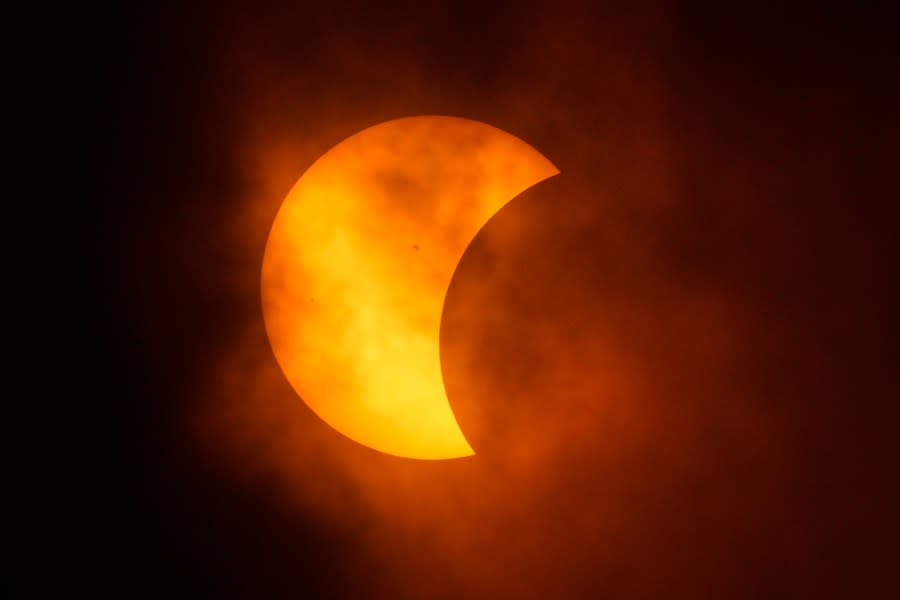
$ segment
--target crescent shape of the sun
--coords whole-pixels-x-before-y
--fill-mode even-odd
[[[446,396],[440,367],[439,336],[444,298],[454,271],[471,240],[493,215],[522,191],[560,172],[550,161],[521,139],[487,124],[455,117],[421,116],[388,121],[352,135],[321,156],[299,179],[282,204],[271,229],[262,263],[261,288],[264,323],[275,357],[292,387],[315,413],[334,428],[362,445],[393,455],[423,459],[448,459],[474,454],[456,420]]]

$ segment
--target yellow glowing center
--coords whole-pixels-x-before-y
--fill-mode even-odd
[[[315,413],[336,429],[359,443],[384,452],[412,458],[437,459],[465,456],[473,453],[457,424],[445,394],[439,359],[439,332],[444,297],[454,270],[467,246],[488,219],[523,190],[559,172],[549,161],[520,139],[482,123],[451,117],[414,117],[387,122],[365,130],[339,143],[310,167],[287,196],[273,224],[263,260],[262,297],[266,328],[277,360],[292,386]]]

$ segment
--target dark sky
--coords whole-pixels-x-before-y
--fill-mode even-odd
[[[49,332],[65,343],[41,349],[66,358],[46,384],[51,428],[64,447],[53,464],[52,550],[46,550],[71,586],[103,597],[334,598],[811,598],[888,597],[897,591],[897,281],[898,73],[897,23],[888,14],[851,5],[822,11],[668,4],[598,8],[592,3],[430,3],[350,5],[275,3],[73,8],[47,15],[37,79],[46,87],[66,186],[40,206],[59,226],[66,248],[32,270],[61,272]],[[561,175],[524,193],[493,218],[464,257],[447,299],[441,343],[449,398],[479,455],[462,461],[423,463],[388,457],[346,441],[308,411],[277,371],[262,328],[257,279],[268,226],[293,181],[326,149],[371,124],[416,114],[448,114],[484,121],[527,140],[561,169]]]

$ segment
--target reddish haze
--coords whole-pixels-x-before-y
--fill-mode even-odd
[[[164,121],[186,127],[190,135],[172,142],[173,164],[134,209],[128,235],[129,304],[145,366],[167,403],[164,467],[188,480],[209,523],[180,535],[180,508],[148,507],[167,531],[159,547],[178,546],[204,589],[206,569],[253,589],[305,592],[310,583],[343,597],[438,598],[664,598],[847,597],[868,586],[879,590],[888,556],[880,537],[896,523],[883,462],[890,440],[883,419],[870,419],[896,387],[887,365],[886,239],[879,193],[891,137],[847,118],[866,112],[872,78],[826,44],[792,48],[792,33],[767,29],[770,40],[794,51],[770,56],[749,31],[708,27],[682,10],[589,14],[589,10],[455,13],[450,5],[407,19],[385,13],[355,20],[303,9],[255,13],[225,10],[210,23],[197,15],[175,30],[166,82]],[[423,463],[387,456],[348,440],[316,417],[297,396],[276,364],[264,330],[258,287],[266,236],[280,204],[300,174],[334,144],[369,125],[415,114],[450,114],[483,121],[525,139],[558,166],[562,174],[525,192],[491,219],[464,256],[444,306],[440,349],[448,396],[476,457]],[[192,28],[202,23],[206,38],[187,66],[174,59],[182,48],[195,48]],[[264,557],[240,553],[270,517],[274,534],[259,541]],[[301,521],[312,533],[291,533]],[[253,498],[234,501],[234,489]]]

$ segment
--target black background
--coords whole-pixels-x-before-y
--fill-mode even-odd
[[[297,2],[271,5],[81,6],[36,17],[33,75],[43,101],[36,152],[53,151],[33,183],[43,191],[34,239],[62,240],[63,248],[38,242],[26,262],[43,295],[38,364],[59,365],[38,376],[50,434],[61,445],[48,461],[53,488],[42,521],[50,527],[32,555],[46,573],[36,582],[94,591],[100,596],[287,597],[480,597],[477,581],[455,589],[439,559],[429,563],[432,592],[410,591],[381,574],[392,567],[360,546],[360,533],[273,501],[278,487],[264,478],[241,477],[219,454],[203,452],[185,424],[196,380],[259,307],[197,272],[233,269],[235,250],[206,236],[251,186],[240,167],[241,119],[266,110],[302,133],[310,120],[339,124],[315,130],[318,152],[370,124],[410,114],[454,114],[480,119],[523,136],[573,176],[562,195],[615,169],[636,170],[632,155],[642,128],[620,124],[638,115],[647,95],[664,94],[655,113],[673,186],[666,206],[619,215],[639,231],[653,231],[658,271],[686,285],[708,286],[747,307],[746,329],[763,328],[732,381],[761,392],[759,406],[779,413],[780,431],[796,448],[777,481],[791,480],[785,508],[743,542],[759,550],[726,552],[716,561],[648,585],[680,549],[664,526],[647,543],[666,550],[604,579],[601,552],[571,547],[578,568],[503,572],[503,563],[491,577],[527,582],[506,592],[512,597],[558,589],[563,597],[735,597],[889,597],[897,585],[896,400],[896,212],[898,164],[897,23],[889,14],[855,5],[825,10],[685,5],[616,7],[467,4],[316,6]],[[580,231],[541,232],[522,254],[565,237],[557,256],[601,256],[595,210]],[[577,260],[565,274],[588,308],[602,292]],[[641,172],[621,183],[599,184],[606,198],[658,193],[632,185]],[[694,481],[672,502],[646,509],[663,520],[680,518],[666,512],[706,488]],[[573,296],[547,300],[547,313],[561,318]],[[784,530],[802,538],[797,551],[783,551]],[[562,534],[547,563],[559,564],[567,546]],[[740,482],[740,467],[731,466],[714,477]],[[702,548],[705,534],[700,527],[685,538]],[[515,110],[505,104],[519,89],[523,100]],[[636,289],[631,279],[614,279],[621,289]],[[495,582],[483,598],[505,594]],[[48,193],[45,183],[58,175],[61,183]],[[316,155],[297,161],[296,176]],[[577,477],[560,484],[578,493]],[[572,336],[582,322],[561,330]]]

